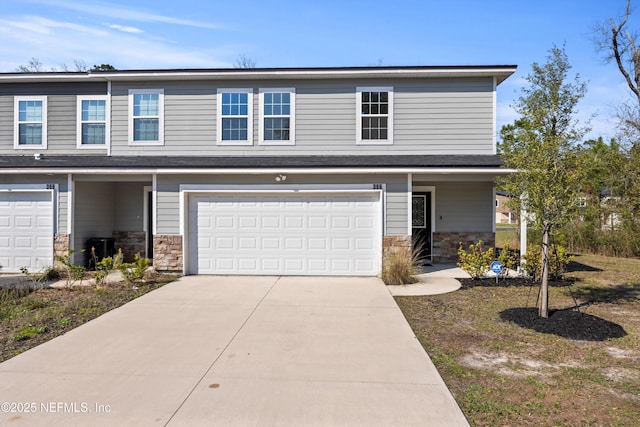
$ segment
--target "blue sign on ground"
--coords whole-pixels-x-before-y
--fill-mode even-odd
[[[491,271],[497,274],[498,274],[502,273],[503,269],[501,264],[499,261],[495,261],[491,263],[490,267]]]

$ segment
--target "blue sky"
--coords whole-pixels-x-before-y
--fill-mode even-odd
[[[516,99],[533,62],[543,63],[548,50],[555,44],[565,45],[573,71],[589,84],[589,92],[579,108],[582,120],[598,114],[591,122],[593,130],[589,136],[615,137],[614,109],[619,102],[629,97],[629,91],[614,64],[604,64],[592,43],[594,26],[612,16],[620,16],[626,0],[424,0],[420,1],[338,0],[225,1],[189,0],[104,0],[0,0],[0,72],[11,72],[34,56],[48,67],[72,66],[76,59],[89,65],[109,63],[120,69],[230,67],[241,54],[254,59],[259,67],[296,67],[398,65],[518,65],[518,72],[498,88],[498,128],[516,118],[511,106]],[[634,23],[640,29],[640,8]],[[632,0],[635,7],[640,6],[640,1]]]

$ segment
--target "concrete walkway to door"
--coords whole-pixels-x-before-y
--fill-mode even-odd
[[[469,425],[383,283],[376,278],[188,276],[131,302],[64,335],[0,364],[0,425],[183,426],[462,426]]]

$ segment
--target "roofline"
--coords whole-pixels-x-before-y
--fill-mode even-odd
[[[516,71],[517,65],[454,65],[452,66],[394,66],[372,67],[327,67],[305,68],[263,68],[241,69],[227,68],[219,69],[166,69],[66,72],[60,72],[0,73],[0,83],[37,82],[52,82],[65,81],[70,82],[97,81],[132,81],[153,79],[168,80],[199,80],[206,79],[229,80],[284,79],[305,79],[372,78],[427,78],[450,77],[496,77],[498,85]]]
[[[22,175],[29,174],[61,175],[68,174],[84,175],[91,174],[116,175],[143,174],[155,174],[172,175],[183,174],[187,175],[200,174],[230,175],[245,174],[252,174],[256,175],[280,173],[287,174],[329,174],[333,173],[348,174],[392,174],[396,173],[429,174],[448,175],[446,174],[473,175],[481,174],[486,175],[506,175],[517,172],[517,170],[497,167],[484,168],[478,167],[439,167],[435,168],[397,167],[386,168],[374,167],[319,168],[315,167],[311,168],[272,167],[272,168],[168,168],[125,168],[121,169],[107,168],[51,168],[47,169],[31,168],[0,169],[0,175],[9,174],[18,174]]]

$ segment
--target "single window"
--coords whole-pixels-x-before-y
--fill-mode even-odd
[[[109,115],[108,100],[106,96],[78,96],[78,148],[99,148],[103,149],[107,145],[109,136]]]
[[[162,145],[164,142],[164,108],[163,104],[164,98],[164,93],[162,89],[147,89],[141,90],[131,89],[129,92],[129,138],[130,144],[151,145]]]
[[[291,88],[284,89],[260,89],[260,98],[261,104],[260,115],[260,144],[269,145],[293,145],[295,142],[295,120],[294,116],[295,108],[295,89]]]
[[[253,94],[252,89],[218,89],[218,98],[217,143],[223,145],[251,145],[253,135],[252,122]]]
[[[47,108],[47,101],[46,97],[24,97],[15,99],[15,113],[14,148],[27,149],[40,149],[47,148],[47,120],[46,116]]]
[[[357,127],[357,142],[361,144],[391,144],[393,141],[393,89],[389,87],[381,87],[379,88],[357,88],[357,106],[358,110]]]

